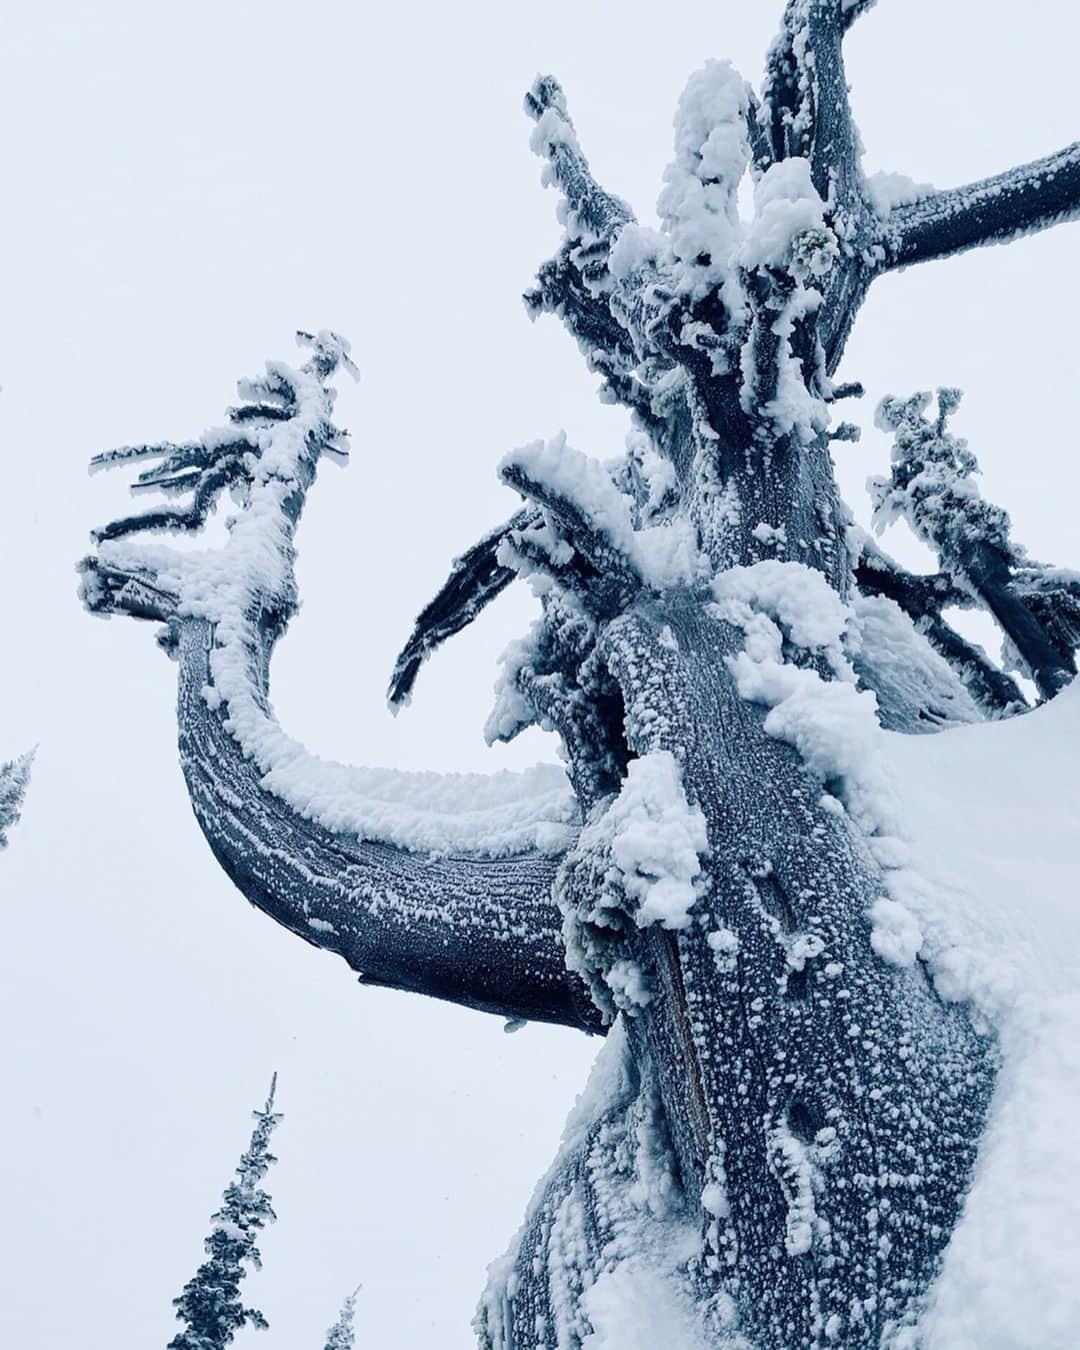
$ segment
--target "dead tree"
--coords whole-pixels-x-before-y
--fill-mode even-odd
[[[863,178],[844,70],[842,40],[869,0],[789,0],[757,96],[727,64],[712,61],[692,77],[678,107],[675,154],[659,200],[663,230],[650,231],[592,177],[557,82],[539,78],[525,101],[566,232],[526,303],[561,317],[601,381],[601,396],[631,410],[634,430],[615,470],[552,440],[509,454],[500,471],[524,506],[460,558],[402,654],[391,683],[392,701],[406,700],[424,657],[518,576],[540,596],[541,619],[508,654],[489,736],[502,739],[533,723],[559,733],[572,792],[557,773],[439,778],[321,764],[282,732],[268,703],[269,658],[296,605],[291,540],[320,458],[344,450],[327,382],[348,348],[330,333],[303,337],[313,354],[302,369],[270,364],[222,429],[189,444],[126,448],[98,462],[152,460],[137,486],[166,493],[167,505],[103,529],[83,579],[90,608],[155,620],[179,664],[179,751],[197,820],[220,863],[249,900],[308,941],[342,955],[364,980],[521,1018],[610,1033],[596,1081],[480,1306],[478,1331],[486,1347],[578,1346],[625,1290],[643,1288],[705,1344],[741,1336],[761,1350],[827,1345],[878,1346],[915,1321],[964,1197],[996,1072],[993,1034],[938,994],[897,898],[890,818],[872,783],[874,720],[912,733],[1019,707],[1020,691],[950,630],[942,612],[962,590],[966,603],[997,603],[968,561],[949,554],[938,578],[911,578],[851,533],[830,458],[832,404],[860,391],[832,380],[860,304],[877,276],[1070,220],[1080,209],[1080,145],[963,189],[883,195]],[[132,540],[138,530],[197,529],[226,486],[240,503],[224,550],[191,555]],[[903,682],[875,656],[882,627],[912,655]],[[754,178],[754,218],[740,221],[736,188],[748,170]],[[1061,644],[1049,694],[1073,669]]]

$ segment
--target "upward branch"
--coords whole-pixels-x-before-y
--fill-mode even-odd
[[[530,146],[546,162],[544,181],[560,191],[559,217],[565,232],[559,252],[539,269],[536,287],[524,297],[531,316],[550,311],[560,317],[577,341],[591,368],[603,376],[602,395],[607,401],[622,403],[658,430],[663,420],[662,411],[654,406],[655,374],[674,365],[663,332],[665,272],[654,232],[641,230],[627,204],[598,184],[581,149],[560,84],[549,75],[537,78],[525,99],[525,109],[536,123]],[[644,287],[656,289],[655,302],[642,303]]]
[[[858,176],[860,149],[850,104],[842,50],[843,37],[855,18],[870,6],[866,3],[848,3],[844,0],[788,0],[780,31],[768,55],[759,119],[766,129],[767,159],[758,163],[761,169],[786,158],[803,157],[810,161],[816,189],[834,210],[860,211],[864,208]]]
[[[184,446],[142,447],[101,457],[98,465],[161,460],[139,483],[186,474],[183,491],[198,505],[132,515],[97,533],[99,553],[82,564],[86,605],[104,615],[120,613],[164,623],[165,644],[180,657],[180,756],[196,817],[217,857],[250,901],[314,944],[341,954],[366,981],[430,994],[503,1015],[596,1028],[600,1021],[563,965],[551,883],[561,852],[575,835],[576,808],[563,773],[552,765],[521,774],[463,775],[412,774],[327,763],[310,754],[279,727],[268,701],[272,651],[297,606],[293,538],[322,456],[343,457],[346,437],[333,423],[334,390],[326,382],[348,356],[344,340],[325,333],[302,339],[313,354],[301,369],[271,363],[265,377],[240,387],[246,401],[230,413],[230,425]],[[143,541],[146,530],[193,530],[227,483],[241,504],[223,548],[183,553]]]
[[[624,201],[602,188],[595,179],[580,146],[568,112],[565,96],[559,82],[549,76],[537,77],[525,100],[526,110],[537,124],[532,138],[533,149],[547,159],[551,180],[561,189],[567,208],[565,224],[568,235],[580,236],[585,243],[609,244],[620,227],[633,219],[633,213]]]

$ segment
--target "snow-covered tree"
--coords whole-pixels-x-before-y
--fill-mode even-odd
[[[354,1326],[356,1290],[345,1299],[338,1316],[327,1332],[324,1350],[354,1350],[355,1342]]]
[[[844,70],[843,40],[871,0],[789,0],[757,94],[725,62],[711,61],[691,77],[677,109],[675,144],[653,231],[593,178],[557,81],[538,78],[526,100],[547,182],[559,193],[563,240],[527,299],[532,314],[555,313],[575,337],[607,400],[629,409],[633,424],[621,462],[603,465],[556,438],[509,453],[499,472],[524,505],[463,555],[419,622],[391,677],[391,702],[406,702],[425,657],[517,577],[535,590],[541,617],[507,653],[487,736],[502,740],[535,723],[559,735],[568,771],[438,777],[325,764],[283,733],[268,702],[270,656],[296,606],[292,536],[322,455],[342,452],[328,380],[349,349],[331,333],[301,337],[313,353],[302,368],[270,364],[223,428],[188,444],[129,447],[97,462],[155,459],[138,484],[185,500],[102,529],[84,581],[91,609],[157,620],[179,664],[180,757],[197,819],[216,856],[247,899],[309,942],[338,953],[368,982],[434,995],[508,1018],[543,1020],[608,1035],[595,1075],[506,1259],[494,1266],[476,1323],[485,1347],[625,1345],[614,1328],[645,1306],[667,1345],[754,1345],[758,1350],[910,1344],[969,1184],[999,1063],[993,1024],[937,981],[936,949],[919,921],[920,873],[898,839],[894,803],[878,769],[881,732],[926,733],[1024,706],[1017,685],[947,626],[941,612],[975,593],[999,615],[1002,586],[1032,615],[1044,590],[1009,552],[1005,575],[978,572],[962,539],[943,529],[941,575],[912,578],[856,533],[836,487],[829,440],[852,436],[833,408],[860,390],[833,377],[868,287],[886,273],[1044,228],[1080,213],[1080,145],[968,187],[939,191],[863,176]],[[222,550],[180,553],[132,537],[142,530],[197,529],[226,485],[239,504]],[[1016,641],[1021,658],[1050,694],[1072,667],[1060,624],[1054,677]],[[926,501],[915,491],[904,508],[937,544]],[[739,183],[753,177],[753,213],[740,215]]]
[[[259,1185],[276,1159],[269,1149],[270,1136],[282,1117],[273,1111],[276,1082],[275,1074],[265,1106],[253,1113],[256,1121],[248,1147],[241,1156],[234,1177],[225,1190],[222,1206],[211,1216],[211,1230],[204,1242],[207,1258],[174,1301],[177,1318],[185,1328],[170,1341],[168,1350],[221,1350],[232,1343],[237,1332],[248,1325],[265,1330],[268,1324],[261,1310],[244,1306],[238,1289],[248,1266],[261,1269],[261,1256],[256,1243],[258,1233],[276,1218],[268,1194]]]
[[[27,754],[15,760],[0,764],[0,849],[6,848],[8,842],[7,833],[19,820],[22,804],[29,781],[33,754]]]

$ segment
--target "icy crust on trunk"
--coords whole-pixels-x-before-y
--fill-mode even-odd
[[[228,540],[221,549],[185,552],[124,538],[102,542],[99,555],[103,565],[155,578],[155,586],[176,596],[175,621],[198,617],[214,624],[210,681],[203,693],[209,709],[219,710],[243,754],[258,765],[264,787],[305,817],[331,830],[418,851],[499,857],[528,850],[561,852],[573,836],[577,811],[564,771],[552,764],[521,773],[443,774],[348,766],[318,758],[281,729],[265,696],[266,666],[274,639],[271,623],[296,609],[293,536],[302,501],[321,455],[339,447],[340,433],[330,436],[333,392],[309,369],[268,362],[268,377],[295,389],[296,412],[286,420],[244,430],[253,443],[247,462],[251,478],[239,513],[228,522]],[[238,436],[235,427],[206,432],[202,443]]]
[[[843,653],[846,609],[817,574],[793,564],[766,563],[725,574],[713,586],[720,610],[747,633],[746,650],[730,663],[744,697],[770,705],[765,730],[796,745],[838,811],[847,810],[882,869],[884,893],[871,907],[872,947],[884,960],[903,966],[924,963],[942,1000],[963,1001],[998,1034],[1003,1063],[972,1186],[919,1327],[897,1333],[894,1350],[1063,1350],[1074,1345],[1080,1307],[1075,1271],[1080,1261],[1080,1192],[1066,1181],[1074,1169],[1076,1084],[1080,1076],[1080,921],[1074,840],[1080,836],[1080,795],[1075,768],[1075,747],[1080,741],[1080,688],[1075,684],[1042,708],[1016,721],[957,727],[930,738],[891,734],[878,727],[873,694],[857,690]]]
[[[526,1346],[550,1346],[558,1350],[715,1350],[753,1350],[736,1329],[734,1305],[723,1293],[712,1296],[706,1309],[695,1297],[690,1271],[701,1245],[696,1208],[688,1205],[673,1171],[673,1158],[656,1092],[644,1079],[621,1018],[610,1030],[585,1087],[567,1121],[556,1157],[534,1192],[523,1223],[508,1252],[489,1267],[488,1280],[474,1324],[482,1350],[519,1350]]]
[[[922,951],[923,936],[916,910],[930,888],[905,838],[898,793],[884,767],[885,733],[880,726],[875,692],[860,689],[847,653],[849,627],[859,621],[819,572],[802,564],[770,560],[747,567],[734,568],[718,577],[712,587],[719,616],[743,629],[746,647],[728,661],[741,697],[770,707],[764,723],[765,732],[797,747],[807,768],[822,782],[822,805],[849,815],[881,871],[884,893],[870,906],[871,946],[880,957],[900,967],[912,966]]]

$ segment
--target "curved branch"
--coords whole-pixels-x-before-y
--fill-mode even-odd
[[[214,638],[206,621],[185,620],[180,625],[178,718],[180,758],[195,816],[220,865],[251,903],[311,944],[342,956],[366,983],[425,994],[505,1017],[550,1022],[591,1031],[602,1031],[600,1016],[579,979],[566,971],[561,938],[561,916],[550,893],[560,857],[538,853],[498,858],[441,857],[410,852],[384,842],[335,833],[301,815],[266,787],[258,770],[228,730],[225,716],[208,706],[204,690],[213,683],[209,657]]]
[[[966,186],[933,194],[915,202],[894,208],[885,219],[886,269],[894,269],[945,257],[982,245],[1004,243],[1080,216],[1080,141],[1047,157]]]
[[[332,423],[334,391],[325,383],[348,349],[334,334],[319,334],[312,357],[300,370],[273,364],[266,379],[241,387],[255,407],[233,411],[231,428],[206,433],[193,454],[203,481],[215,474],[220,454],[236,460],[241,509],[221,550],[179,553],[125,537],[162,524],[159,512],[127,519],[116,529],[98,532],[100,555],[83,563],[83,595],[89,609],[162,621],[181,662],[180,717],[181,755],[196,814],[221,864],[252,902],[315,944],[339,952],[373,982],[414,990],[507,1015],[593,1028],[597,1022],[583,991],[564,969],[560,916],[550,894],[559,853],[573,838],[576,809],[563,771],[551,766],[523,774],[440,775],[351,768],[321,761],[283,733],[268,704],[269,668],[272,650],[297,606],[292,537],[322,455],[343,453],[345,437]],[[174,448],[139,449],[138,458],[170,456]],[[182,512],[170,520],[176,529],[190,528]],[[241,433],[247,450],[237,458],[234,444]]]
[[[540,522],[538,511],[527,508],[518,512],[507,522],[491,531],[454,561],[449,577],[435,596],[420,613],[408,640],[396,659],[388,690],[388,701],[395,710],[408,702],[421,666],[440,645],[465,627],[515,579],[516,573],[498,562],[499,545],[514,531],[526,529]]]

